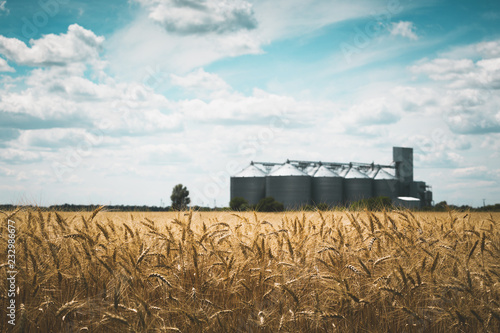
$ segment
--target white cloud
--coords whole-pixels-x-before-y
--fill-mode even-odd
[[[427,62],[410,67],[411,71],[418,74],[422,73],[427,75],[434,80],[451,80],[459,78],[465,73],[469,73],[474,70],[475,66],[473,61],[469,59],[453,60],[455,59],[435,59]]]
[[[440,112],[448,125],[455,133],[470,134],[500,133],[500,98],[497,92],[500,88],[500,57],[495,57],[499,44],[495,42],[489,42],[470,45],[466,47],[469,51],[460,53],[465,54],[469,53],[469,58],[460,59],[448,58],[442,58],[431,60],[425,59],[418,64],[410,67],[411,71],[417,74],[424,74],[436,82],[434,87],[437,104],[440,108]]]
[[[475,48],[479,54],[486,58],[495,58],[500,57],[500,41],[496,39],[496,41],[485,42],[479,43],[475,45]]]
[[[242,0],[209,0],[203,1],[181,0],[135,0],[147,9],[150,19],[164,27],[167,31],[182,34],[201,34],[234,32],[243,29],[252,29],[256,27],[256,22],[253,16],[252,5],[246,1]]]
[[[197,68],[202,67],[221,59],[243,55],[264,53],[263,48],[274,41],[306,35],[316,30],[334,23],[362,17],[368,17],[372,14],[385,13],[388,9],[387,0],[361,0],[354,2],[323,0],[306,1],[300,0],[252,0],[252,14],[257,23],[254,29],[224,30],[226,33],[192,34],[170,33],[150,17],[149,10],[172,4],[173,0],[134,0],[143,4],[148,11],[146,15],[139,13],[131,23],[114,33],[106,44],[106,52],[114,75],[128,79],[141,80],[146,76],[149,68],[159,68],[168,73],[183,75]],[[244,1],[240,0],[236,1],[220,0],[198,1],[179,0],[175,3],[187,11],[198,13],[198,8],[214,8],[223,3],[227,4],[225,11],[240,6]],[[191,22],[199,18],[198,14],[193,14],[185,22]],[[408,9],[415,5],[409,5],[404,8]]]
[[[0,58],[0,72],[15,72],[15,70],[11,67],[8,64],[3,58]]]
[[[461,45],[452,47],[443,52],[439,52],[439,58],[446,59],[474,59],[472,60],[485,59],[496,58],[500,57],[500,40],[491,40],[493,41],[482,42],[474,44]]]
[[[24,130],[19,138],[18,137],[17,143],[24,147],[39,147],[52,148],[56,149],[60,147],[71,146],[76,146],[80,143],[85,141],[85,140],[92,135],[83,129],[77,128],[54,128],[50,129],[30,130]]]
[[[430,60],[426,59],[415,65],[409,69],[416,74],[424,74],[437,81],[451,81],[450,86],[456,88],[465,88],[500,89],[500,41],[469,45],[453,51],[444,54],[446,57]],[[457,54],[465,57],[460,59],[456,59],[452,54]]]
[[[462,178],[478,178],[487,179],[491,177],[494,173],[490,172],[486,166],[474,166],[472,167],[459,168],[454,170],[453,170],[452,174],[455,176]]]
[[[401,36],[407,38],[411,40],[418,40],[418,36],[415,32],[416,28],[413,23],[414,22],[405,21],[401,21],[397,23],[392,23],[392,25],[389,30],[390,30],[391,35],[396,36]]]
[[[392,96],[397,107],[401,107],[406,112],[414,112],[424,117],[439,117],[455,134],[483,134],[500,132],[500,97],[497,97],[494,90],[475,88],[457,87],[452,84],[442,84],[440,83],[432,88],[398,87],[392,91]],[[420,102],[418,99],[420,95]]]
[[[454,168],[460,166],[466,159],[460,154],[456,152],[450,151],[434,151],[424,154],[416,155],[414,158],[420,167],[428,167],[437,168],[441,167],[448,168]]]
[[[344,116],[347,123],[351,125],[350,127],[369,125],[383,125],[396,123],[401,117],[399,106],[384,98],[375,98],[355,105],[348,110]]]
[[[160,131],[175,131],[180,129],[182,125],[179,115],[173,114],[172,105],[163,95],[157,94],[143,84],[133,83],[119,83],[108,77],[103,83],[96,83],[84,77],[84,67],[76,66],[68,66],[63,68],[56,67],[32,70],[30,74],[24,78],[23,84],[27,86],[23,89],[14,88],[1,90],[0,109],[4,112],[21,115],[27,115],[46,122],[72,124],[83,128],[96,127],[105,129],[107,135],[151,135]]]
[[[2,14],[2,12],[6,14],[10,14],[8,13],[10,12],[8,8],[6,8],[7,1],[0,1],[0,17]]]
[[[242,30],[229,34],[194,35],[186,36],[169,33],[146,18],[139,18],[110,37],[106,45],[106,53],[112,71],[116,77],[141,81],[148,76],[151,69],[159,68],[162,73],[184,74],[223,58],[248,54],[255,54],[262,53],[261,47],[262,43],[257,35],[250,31]]]
[[[199,70],[194,71],[183,77],[172,74],[171,77],[171,82],[173,85],[182,87],[182,88],[194,91],[214,91],[227,90],[231,87],[221,78],[217,74],[208,73],[202,68],[197,69]]]
[[[439,97],[434,89],[430,88],[421,87],[401,86],[397,86],[391,90],[391,97],[398,102],[401,108],[405,112],[417,112],[421,114],[426,112],[431,114],[435,113],[436,108],[438,108],[439,101]]]
[[[35,162],[40,161],[42,155],[38,152],[35,152],[22,149],[14,148],[0,148],[0,159],[4,162],[8,162],[12,164],[23,163],[31,163]]]
[[[208,101],[203,101],[199,99],[193,99],[181,101],[178,103],[176,108],[188,119],[211,123],[216,121],[225,125],[269,125],[272,120],[278,126],[285,124],[288,126],[311,126],[315,117],[307,112],[313,109],[319,113],[325,110],[326,105],[319,103],[300,102],[291,97],[273,94],[267,92],[259,89],[254,89],[252,96],[246,96],[240,93],[236,92],[222,96],[216,96]]]
[[[90,62],[99,58],[99,52],[104,41],[104,37],[98,37],[91,31],[83,28],[77,24],[73,24],[68,27],[68,33],[57,35],[51,34],[45,35],[39,39],[35,40],[30,40],[30,46],[15,38],[7,38],[0,35],[0,53],[10,60],[20,65],[33,66],[61,66],[78,62]]]
[[[166,70],[159,73],[159,80],[165,77],[180,90],[204,96],[207,100],[191,99],[174,102],[155,92],[142,78],[141,83],[125,81],[108,76],[99,68],[89,67],[87,63],[73,58],[62,66],[43,66],[43,61],[34,61],[40,68],[32,69],[25,75],[0,88],[0,110],[10,119],[28,119],[33,122],[43,123],[42,127],[19,127],[20,135],[6,141],[7,148],[0,151],[0,156],[10,164],[27,165],[16,176],[18,180],[30,181],[33,177],[28,168],[28,163],[37,161],[38,167],[51,175],[44,178],[45,184],[68,184],[76,178],[88,183],[89,176],[106,172],[115,175],[114,165],[121,165],[126,178],[132,173],[142,179],[156,179],[160,173],[164,181],[174,174],[179,178],[183,172],[192,179],[193,171],[189,174],[183,167],[179,171],[165,168],[182,160],[193,168],[193,157],[211,160],[216,150],[221,154],[227,154],[231,145],[239,146],[237,140],[228,144],[228,138],[237,137],[246,138],[261,132],[268,136],[271,126],[297,128],[314,125],[313,116],[306,116],[310,110],[326,111],[328,107],[321,103],[302,102],[291,97],[273,94],[257,89],[248,96],[233,90],[221,77],[200,68],[183,76],[173,74]],[[294,135],[287,135],[279,140],[280,145],[287,145]],[[198,49],[195,44],[190,44],[193,60]],[[224,36],[216,34],[216,41],[224,40]],[[134,159],[130,158],[130,150],[137,152]],[[100,63],[100,56],[96,54],[93,61]],[[54,52],[65,45],[54,45]],[[231,154],[240,148],[231,148]],[[186,41],[177,36],[176,41]],[[32,156],[33,151],[42,153]],[[271,130],[272,137],[277,134]]]

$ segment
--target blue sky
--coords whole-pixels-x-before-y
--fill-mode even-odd
[[[391,163],[393,145],[415,148],[415,178],[433,186],[435,200],[476,206],[500,202],[500,3],[496,1],[448,1],[362,0],[357,2],[332,0],[132,0],[126,1],[0,0],[0,203],[49,205],[65,203],[167,205],[173,185],[183,183],[190,189],[193,204],[226,206],[229,199],[229,178],[254,160],[280,162],[289,159]]]

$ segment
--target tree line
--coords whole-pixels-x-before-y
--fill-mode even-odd
[[[162,207],[158,206],[136,205],[105,205],[107,211],[131,212],[137,211],[148,212],[159,212],[191,210],[198,211],[248,211],[271,212],[279,212],[286,211],[283,203],[277,201],[271,197],[262,198],[256,205],[250,205],[247,200],[241,197],[236,197],[231,200],[228,207],[213,208],[198,206],[190,206],[191,201],[189,197],[189,192],[183,184],[178,184],[173,187],[171,195],[171,206]],[[296,207],[300,210],[310,211],[317,210],[343,209],[348,208],[352,210],[369,210],[374,211],[389,210],[394,208],[391,198],[385,197],[375,197],[357,201],[346,207],[345,206],[333,207],[323,203],[315,205],[305,205],[301,207]],[[91,205],[69,204],[53,205],[46,207],[27,205],[0,204],[0,211],[7,211],[16,209],[21,207],[54,211],[72,212],[83,211],[93,211],[102,205]],[[452,205],[448,205],[446,201],[442,201],[433,206],[419,209],[421,211],[449,211],[447,210],[478,212],[500,212],[500,203],[475,208],[467,205],[460,206]]]

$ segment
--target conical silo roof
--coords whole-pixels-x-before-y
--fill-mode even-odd
[[[318,168],[318,170],[314,173],[314,177],[340,177],[337,173],[329,169],[323,165]]]
[[[307,167],[303,170],[303,171],[309,175],[312,176],[315,174],[320,167],[316,165],[311,165]]]
[[[391,174],[386,171],[382,169],[381,168],[374,178],[376,180],[397,180],[397,178]]]
[[[351,169],[347,166],[348,167],[344,166],[342,166],[338,168],[336,172],[342,177],[345,177],[349,171]]]
[[[277,164],[275,165],[270,168],[268,173],[269,175],[273,173],[277,170],[281,168],[282,166],[282,164]]]
[[[351,167],[344,177],[347,179],[358,179],[369,178],[368,176],[357,169],[358,168]]]
[[[373,167],[375,168],[370,168],[366,173],[366,175],[370,178],[375,178],[378,173],[380,170],[380,168],[378,167]]]
[[[270,173],[269,176],[308,176],[308,175],[300,170],[296,167],[288,163],[286,163],[279,168]]]
[[[266,175],[261,169],[252,164],[250,165],[239,173],[234,176],[235,177],[242,178],[261,177],[265,177]]]

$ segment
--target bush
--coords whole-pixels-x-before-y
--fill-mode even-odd
[[[261,199],[258,204],[254,207],[256,211],[261,212],[280,212],[284,211],[284,205],[281,203],[277,201],[272,197],[268,197]]]
[[[236,211],[245,211],[249,209],[249,205],[247,200],[241,197],[234,197],[230,202],[230,206],[231,210]]]
[[[376,197],[365,199],[360,200],[353,203],[350,207],[350,209],[355,210],[363,210],[378,211],[390,209],[393,207],[392,202],[392,200],[388,197],[380,196],[382,197]]]
[[[440,212],[444,212],[448,210],[448,205],[446,201],[441,201],[435,205],[434,210]]]

